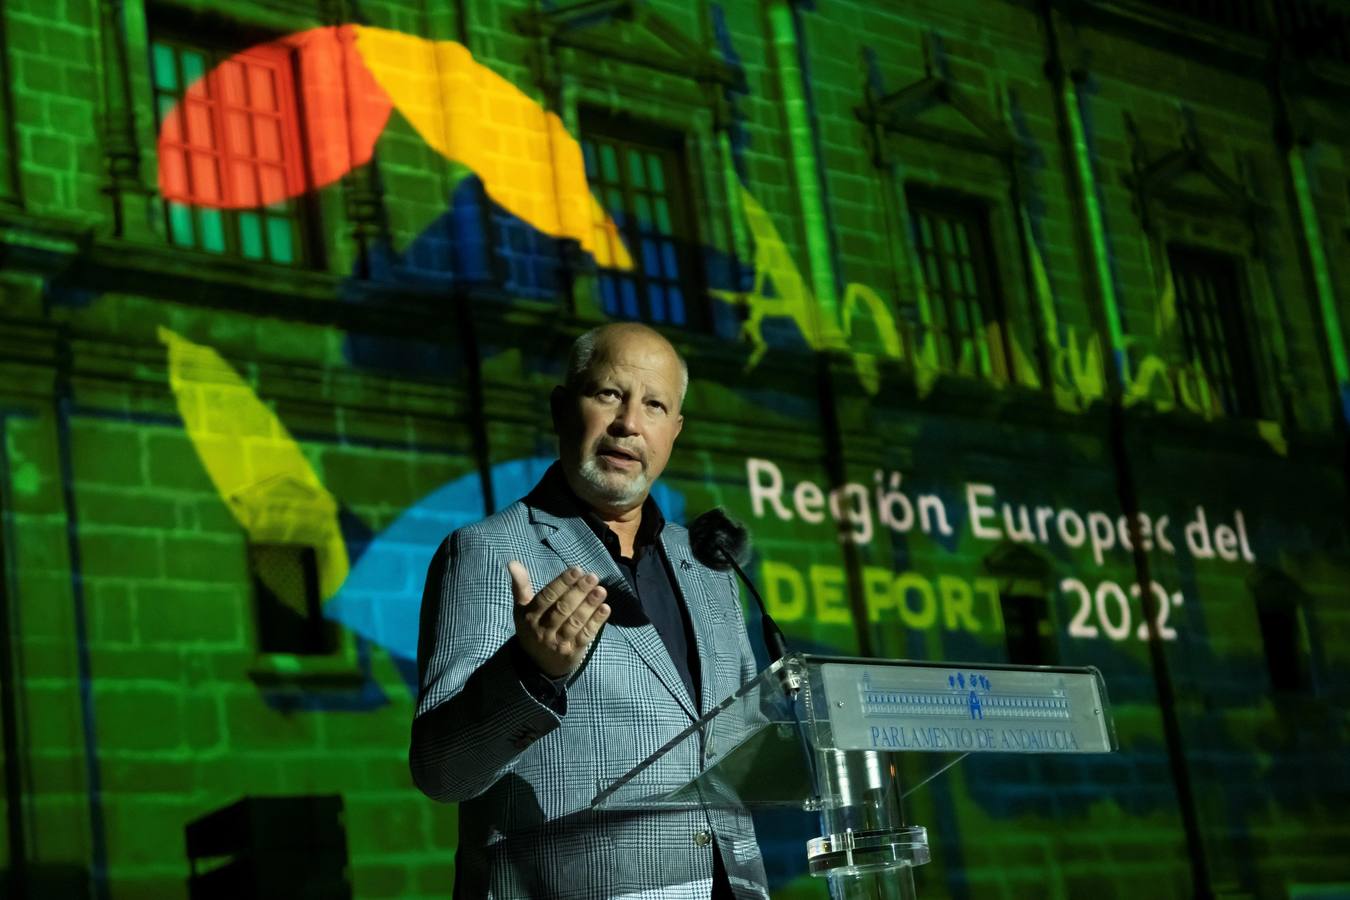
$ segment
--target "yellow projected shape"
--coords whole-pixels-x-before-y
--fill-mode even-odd
[[[474,60],[467,49],[455,41],[432,41],[394,31],[358,26],[356,46],[362,61],[402,115],[428,144],[445,157],[462,163],[478,174],[489,197],[504,209],[548,236],[574,239],[604,267],[630,270],[634,265],[613,221],[592,196],[586,178],[582,149],[555,113],[549,112],[506,79]]]
[[[740,192],[742,210],[755,244],[755,269],[754,284],[749,292],[710,290],[710,295],[729,303],[747,305],[749,315],[742,327],[742,335],[750,340],[753,349],[746,368],[755,367],[769,347],[762,334],[763,318],[781,316],[791,318],[810,347],[814,349],[841,348],[843,343],[839,322],[820,323],[820,313],[813,295],[771,218],[750,192],[742,186]],[[771,286],[774,294],[766,294],[766,288]]]
[[[893,317],[881,297],[871,288],[859,283],[850,283],[846,289],[841,314],[843,318],[844,336],[851,339],[853,334],[854,307],[863,306],[869,312],[885,357],[899,359],[903,352],[899,334],[895,326]],[[854,352],[854,362],[861,382],[869,394],[876,394],[880,385],[880,375],[874,353]]]
[[[348,575],[349,561],[338,523],[338,506],[282,423],[229,364],[212,348],[192,342],[161,326],[157,337],[167,346],[169,380],[189,438],[212,483],[253,544],[300,544],[315,547],[321,596],[326,599],[334,595]],[[266,580],[270,571],[257,573]]]

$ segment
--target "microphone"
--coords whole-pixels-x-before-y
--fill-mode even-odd
[[[721,507],[714,507],[689,522],[691,548],[696,560],[715,571],[734,570],[756,601],[761,611],[761,624],[765,645],[770,657],[770,665],[779,662],[788,652],[786,638],[782,630],[769,614],[762,596],[741,567],[750,560],[750,542],[746,526],[731,518]],[[799,715],[796,701],[802,685],[802,678],[786,665],[777,674],[781,689],[789,702],[787,707],[795,727],[814,796],[819,800],[821,793],[816,760]]]
[[[761,623],[765,645],[770,655],[770,664],[781,660],[788,652],[786,638],[782,630],[769,614],[763,598],[741,567],[750,561],[750,542],[747,527],[732,518],[720,507],[715,507],[693,519],[688,526],[692,552],[698,561],[709,568],[719,571],[734,570],[757,603],[761,611]]]

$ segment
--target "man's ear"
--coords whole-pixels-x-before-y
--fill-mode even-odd
[[[682,430],[684,419],[682,414],[677,417],[676,424],[675,433],[675,437],[678,437]]]

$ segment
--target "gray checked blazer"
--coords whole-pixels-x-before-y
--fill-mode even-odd
[[[686,529],[668,522],[659,537],[690,615],[700,660],[702,709],[697,711],[657,631],[618,587],[626,583],[611,555],[550,478],[562,479],[556,464],[529,496],[479,523],[457,530],[442,544],[431,564],[422,605],[418,656],[420,691],[412,731],[410,766],[416,786],[435,800],[460,803],[455,898],[709,898],[715,852],[719,852],[737,897],[767,897],[764,868],[750,818],[744,811],[712,806],[661,810],[591,811],[591,798],[756,675],[733,576],[706,568],[693,558]],[[513,602],[507,561],[523,562],[537,590],[574,564],[597,574],[610,591],[611,616],[567,686],[564,715],[539,702],[522,685],[513,651]],[[665,762],[659,779],[687,780],[700,772],[704,754],[693,740]]]

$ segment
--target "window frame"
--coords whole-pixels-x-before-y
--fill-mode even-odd
[[[312,543],[279,533],[274,540],[266,535],[246,537],[246,579],[248,586],[248,616],[253,655],[247,674],[254,683],[263,688],[353,687],[365,679],[354,633],[340,623],[324,616],[319,573],[321,548]],[[255,547],[290,547],[307,553],[311,562],[307,576],[308,606],[324,643],[321,652],[302,652],[291,649],[271,650],[263,648],[263,626],[254,557]]]
[[[1254,617],[1267,679],[1273,696],[1279,701],[1299,697],[1312,697],[1319,693],[1318,676],[1320,655],[1314,641],[1315,630],[1310,611],[1310,599],[1300,584],[1281,570],[1263,569],[1258,571],[1251,584]]]
[[[998,602],[1004,637],[1004,647],[1009,663],[1016,665],[1059,665],[1056,624],[1050,602],[1043,591],[1032,592],[1015,586],[999,591]],[[1031,611],[1026,615],[1009,616],[1009,610]],[[1020,627],[1016,635],[1009,627],[1010,620]],[[1034,624],[1034,634],[1024,628]],[[1031,650],[1029,655],[1022,651]]]
[[[181,104],[191,83],[184,75],[183,52],[199,53],[203,58],[201,78],[216,71],[220,63],[237,56],[272,70],[276,97],[280,165],[291,196],[282,212],[271,206],[214,209],[194,203],[178,203],[160,198],[166,243],[175,249],[218,259],[274,266],[290,270],[310,271],[323,269],[325,262],[318,226],[319,218],[316,198],[308,186],[310,178],[305,157],[307,142],[300,79],[300,60],[298,49],[257,34],[239,41],[242,47],[235,50],[230,43],[202,41],[199,35],[189,35],[170,27],[151,30],[146,45],[149,66],[147,72],[156,138],[170,103]],[[246,114],[251,127],[260,111],[246,105],[238,108],[225,98],[212,97],[208,108],[212,142],[205,149],[192,143],[190,135],[182,135],[175,148],[183,157],[184,178],[192,178],[192,154],[208,155],[213,162],[220,197],[228,197],[235,188],[228,169],[233,160],[250,165],[255,190],[261,190],[254,127],[249,128],[252,154],[236,153],[228,144],[228,117],[232,111]],[[274,220],[288,223],[293,258],[287,261],[274,258],[269,223]],[[156,54],[161,46],[172,50],[175,86],[172,90],[159,86]],[[220,217],[221,250],[209,249],[202,240],[204,213],[209,210]],[[249,215],[256,216],[261,255],[254,257],[245,254],[242,219]],[[174,206],[182,206],[190,217],[193,241],[189,244],[175,240]]]
[[[1168,241],[1164,248],[1173,286],[1182,351],[1187,361],[1200,367],[1211,387],[1217,391],[1225,413],[1236,418],[1259,419],[1263,413],[1263,400],[1250,327],[1242,257],[1210,247],[1181,241]],[[1210,296],[1207,310],[1197,308],[1195,294],[1182,287],[1189,277],[1220,272],[1231,287],[1232,296],[1226,301],[1220,298],[1221,283],[1213,278],[1207,282]],[[1216,375],[1209,353],[1214,353],[1227,369],[1227,378]],[[1197,324],[1204,324],[1206,330],[1203,345],[1197,343]],[[1211,331],[1217,331],[1222,343],[1215,344]],[[1206,321],[1198,323],[1193,316],[1203,315]]]
[[[940,327],[936,322],[925,323],[927,329],[935,333],[939,364],[943,371],[958,373],[962,355],[961,342],[968,338],[972,343],[976,377],[1010,383],[1015,382],[1014,359],[1010,343],[1007,303],[1000,286],[1000,270],[994,237],[991,205],[983,199],[959,192],[911,182],[903,187],[908,226],[920,269],[919,275],[927,291],[931,319],[935,306],[940,307],[943,320]],[[935,256],[925,249],[921,234],[921,218],[926,216],[936,224],[943,221],[960,223],[966,227],[970,249],[964,254],[970,260],[976,292],[973,299],[981,316],[980,326],[958,336],[951,326],[953,303],[960,300],[946,289],[951,278],[949,265],[953,257],[940,253]],[[998,339],[997,346],[989,346],[987,325],[995,324]],[[929,270],[936,267],[940,283],[932,284]],[[940,249],[935,235],[933,249]]]
[[[259,541],[248,544],[248,559],[257,653],[267,655],[286,655],[304,658],[320,658],[332,656],[341,650],[336,625],[323,617],[319,583],[318,558],[316,548],[305,543]],[[270,552],[296,553],[303,585],[305,613],[302,620],[309,637],[314,643],[312,648],[302,648],[295,646],[268,646],[276,635],[268,633],[268,622],[273,618],[264,607],[266,600],[263,592],[272,593],[258,573],[259,553]]]
[[[663,162],[664,192],[659,196],[667,202],[670,230],[668,235],[655,231],[642,232],[636,212],[638,195],[655,196],[648,187],[634,186],[628,164],[618,162],[618,185],[586,178],[602,207],[613,218],[635,264],[632,272],[597,266],[596,291],[604,310],[603,283],[605,278],[633,278],[638,316],[632,319],[622,311],[622,300],[616,298],[616,308],[604,312],[612,318],[699,332],[709,331],[712,319],[696,211],[690,205],[693,189],[688,169],[689,158],[688,137],[683,132],[587,105],[578,109],[578,135],[585,159],[588,147],[601,143],[654,156]],[[650,277],[644,262],[643,237],[669,240],[674,247],[678,278]],[[675,322],[668,316],[658,320],[652,317],[651,287],[677,288],[681,291],[684,321]],[[610,209],[602,198],[616,186],[623,195],[623,210]]]
[[[1272,603],[1258,603],[1256,610],[1267,677],[1273,692],[1283,694],[1310,694],[1311,682],[1308,671],[1304,636],[1306,629],[1302,607],[1298,605],[1279,607]]]

